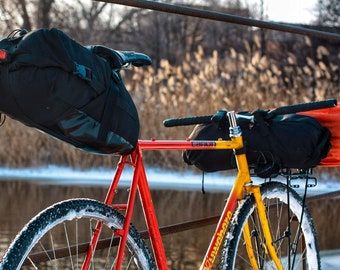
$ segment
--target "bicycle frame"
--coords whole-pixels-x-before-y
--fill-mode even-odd
[[[122,156],[117,166],[115,175],[113,179],[105,200],[105,204],[109,205],[116,209],[125,210],[125,222],[123,228],[114,233],[121,237],[116,261],[116,270],[119,269],[124,256],[124,250],[131,220],[136,197],[137,193],[139,193],[150,238],[156,264],[158,269],[167,269],[167,262],[163,245],[147,179],[142,157],[143,150],[182,150],[186,149],[199,150],[235,149],[238,173],[234,184],[220,218],[201,266],[200,269],[211,269],[213,265],[239,200],[243,199],[246,194],[254,194],[262,222],[262,226],[266,241],[268,251],[276,265],[278,269],[283,269],[272,244],[272,240],[264,205],[261,198],[260,189],[259,185],[252,185],[246,155],[242,152],[243,146],[243,142],[241,134],[232,138],[226,142],[221,140],[215,141],[175,140],[139,140],[138,144],[134,152],[129,156]],[[131,165],[134,169],[133,178],[131,183],[129,195],[127,203],[118,205],[112,204],[119,181],[123,171],[126,165]],[[94,250],[95,250],[101,227],[101,224],[97,224],[83,268],[87,269]],[[250,238],[248,235],[246,242],[249,258],[253,258]],[[253,268],[258,269],[257,261],[252,259]],[[249,231],[245,230],[243,234],[250,235]]]

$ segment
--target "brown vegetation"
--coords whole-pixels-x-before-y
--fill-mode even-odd
[[[162,126],[162,121],[167,118],[211,114],[220,109],[234,110],[239,111],[273,107],[283,105],[338,97],[339,85],[339,71],[337,63],[328,61],[326,65],[323,59],[328,59],[328,51],[323,47],[318,47],[315,59],[307,58],[304,65],[299,65],[296,60],[296,54],[289,53],[279,61],[261,55],[260,43],[255,40],[251,45],[246,43],[247,53],[240,53],[234,48],[228,49],[224,55],[220,55],[215,51],[211,56],[205,55],[203,49],[198,49],[194,54],[187,54],[180,65],[172,65],[166,60],[162,60],[158,69],[152,67],[136,69],[122,72],[127,87],[133,97],[139,112],[141,127],[140,137],[146,139],[153,137],[164,139],[184,139],[192,129],[180,127],[167,129]],[[56,141],[41,133],[17,123],[8,118],[0,132],[1,141],[0,148],[0,166],[22,167],[39,166],[45,164],[53,164],[77,167],[112,167],[112,158],[84,153],[64,143]],[[181,168],[182,160],[179,151],[168,152],[146,153],[146,161],[150,164],[163,167],[167,166]]]

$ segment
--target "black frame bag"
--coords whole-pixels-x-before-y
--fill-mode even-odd
[[[1,94],[0,105],[1,112],[29,126],[34,127],[76,147],[91,152],[101,154],[110,154],[114,153],[127,154],[133,151],[137,143],[139,132],[139,121],[136,108],[118,72],[105,58],[96,54],[89,48],[82,46],[58,29],[40,29],[29,33],[22,31],[0,41],[0,90]]]
[[[255,117],[255,121],[251,122],[245,119],[238,120],[238,124],[241,128],[248,162],[258,176],[265,178],[275,176],[283,168],[309,169],[318,165],[321,159],[326,157],[330,149],[330,131],[325,127],[321,126],[317,120],[311,117],[297,114],[282,115],[276,116],[270,119],[266,119],[266,112],[262,111],[258,111],[254,113]],[[236,165],[234,154],[232,150],[187,150],[183,152],[183,158],[186,163],[190,165],[194,165],[201,170],[207,172],[211,172],[234,169]],[[194,129],[189,138],[193,140],[217,140],[221,138],[225,140],[229,140],[229,126],[225,116],[221,121],[198,125]]]

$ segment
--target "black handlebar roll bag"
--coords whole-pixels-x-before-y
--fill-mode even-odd
[[[136,108],[124,84],[120,75],[106,60],[75,41],[58,29],[41,29],[27,33],[23,30],[0,41],[0,86],[1,92],[0,111],[25,124],[40,130],[85,151],[101,154],[128,154],[135,148],[139,134],[139,121]]]
[[[276,116],[270,119],[265,118],[266,113],[263,111],[256,111],[254,122],[244,119],[237,120],[238,124],[241,128],[249,167],[252,168],[257,175],[264,178],[275,176],[283,168],[309,169],[318,165],[322,159],[326,157],[330,149],[330,131],[325,127],[321,126],[316,119],[304,115],[294,114]],[[183,152],[183,158],[186,163],[190,165],[194,165],[201,170],[207,172],[212,172],[232,169],[236,169],[236,162],[233,150],[187,150]],[[189,137],[192,140],[217,140],[221,138],[225,140],[229,140],[229,125],[225,117],[224,121],[214,122],[207,124],[197,125]]]

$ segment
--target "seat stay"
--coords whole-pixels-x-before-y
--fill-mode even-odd
[[[128,163],[127,158],[128,160],[128,156],[127,155],[125,156],[121,156],[120,160],[116,168],[115,175],[114,173],[114,178],[112,179],[111,184],[107,193],[104,203],[108,205],[111,205],[113,201],[115,193],[117,189],[122,173],[125,167],[126,163]]]
[[[124,216],[124,222],[122,230],[115,233],[119,236],[120,236],[120,239],[116,261],[115,269],[118,270],[120,269],[123,260],[124,254],[124,252],[130,227],[133,212],[135,205],[138,188],[139,180],[139,173],[140,167],[136,164],[135,159],[136,161],[136,155],[138,158],[138,149],[136,150],[131,155],[132,165],[136,165],[133,176],[129,191],[129,194],[126,206],[126,208]]]
[[[119,163],[118,164],[116,170],[116,172],[112,181],[109,189],[106,196],[104,203],[110,206],[111,206],[120,178],[124,168],[127,161],[128,156],[122,156]],[[83,270],[89,269],[91,260],[96,249],[99,239],[100,234],[102,229],[102,224],[101,222],[97,222],[96,226],[93,232],[93,233],[85,259],[83,264],[82,267]]]

